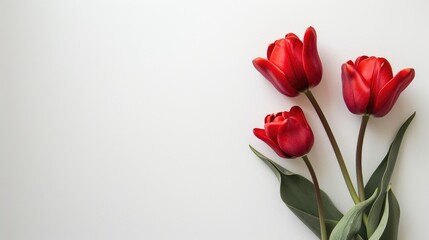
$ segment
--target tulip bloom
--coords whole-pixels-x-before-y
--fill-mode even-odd
[[[319,84],[322,76],[322,65],[318,54],[316,41],[318,40],[314,28],[310,27],[306,30],[304,37],[303,42],[293,33],[286,34],[285,38],[280,39],[269,45],[267,52],[267,59],[261,58],[257,58],[253,60],[253,64],[258,71],[275,86],[275,88],[283,94],[290,97],[295,97],[300,93]]]
[[[349,61],[342,65],[343,96],[348,109],[355,114],[371,114],[377,117],[383,117],[390,111],[397,100],[400,94],[411,82],[415,75],[414,69],[408,68],[402,70],[394,76],[389,62],[383,58],[362,56],[357,58],[355,62]]]
[[[312,131],[307,122],[301,108],[297,106],[293,106],[289,112],[286,111],[275,114],[270,114],[265,117],[265,124],[264,129],[255,128],[253,131],[256,136],[270,146],[280,157],[289,158],[294,158],[303,156],[311,150],[314,142],[314,137]]]

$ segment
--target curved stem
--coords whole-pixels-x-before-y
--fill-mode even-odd
[[[343,158],[340,150],[337,143],[332,131],[323,112],[320,107],[310,90],[309,89],[304,92],[310,101],[319,117],[329,139],[335,154],[342,173],[344,179],[347,186],[349,192],[355,204],[360,202],[359,198],[354,187],[349,174]]]
[[[370,115],[366,114],[362,116],[362,119],[359,133],[357,142],[356,153],[356,172],[358,188],[360,202],[365,200],[365,193],[363,177],[362,164],[362,154],[363,144],[365,132]]]
[[[302,158],[304,161],[309,171],[312,178],[315,190],[316,197],[318,208],[320,226],[321,236],[321,240],[327,240],[327,233],[325,223],[323,204],[321,196],[320,189],[316,175],[312,166],[307,156],[303,156]]]

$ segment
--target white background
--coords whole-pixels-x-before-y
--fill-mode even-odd
[[[304,96],[291,99],[279,94],[251,65],[252,58],[265,55],[268,44],[292,31],[301,37],[308,26],[314,26],[318,34],[318,46],[324,69],[323,81],[313,92],[326,112],[354,180],[353,155],[360,117],[349,113],[342,100],[340,73],[341,64],[362,54],[383,56],[390,60],[395,73],[405,67],[415,67],[417,77],[401,96],[393,110],[384,118],[370,120],[364,148],[364,174],[366,180],[382,158],[401,123],[415,110],[417,115],[404,139],[392,184],[401,205],[400,239],[424,239],[427,235],[429,165],[427,148],[429,87],[429,35],[427,31],[429,4],[424,0],[394,1],[290,1],[286,0],[150,1],[125,0],[117,1],[87,0],[61,1],[1,0],[0,5],[0,240],[103,239],[317,239],[293,214],[280,199],[278,182],[271,170],[252,154],[248,147],[248,143],[290,169],[309,177],[301,160],[282,160],[252,134],[253,127],[262,127],[265,114],[288,109],[297,103],[303,107],[316,136],[315,146],[309,155],[323,187],[342,211],[346,211],[352,204],[328,141],[314,112]]]

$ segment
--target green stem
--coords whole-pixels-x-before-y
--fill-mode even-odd
[[[327,240],[327,233],[325,223],[324,211],[323,204],[321,196],[320,189],[316,175],[312,166],[307,156],[303,156],[302,158],[304,161],[309,171],[312,178],[315,190],[316,197],[318,209],[320,226],[321,236],[321,240]]]
[[[365,200],[365,193],[363,177],[362,164],[362,153],[364,137],[367,125],[370,115],[366,114],[362,116],[362,119],[358,137],[356,151],[356,172],[358,188],[360,202]]]
[[[347,186],[349,192],[355,204],[359,203],[360,201],[352,182],[346,166],[340,150],[337,143],[332,131],[327,121],[325,116],[318,103],[309,89],[304,92],[310,101],[319,117],[329,139],[335,154],[342,173],[344,179]]]

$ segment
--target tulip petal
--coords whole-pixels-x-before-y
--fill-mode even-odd
[[[390,63],[384,58],[379,58],[377,59],[380,65],[380,67],[377,80],[378,78],[377,84],[374,84],[370,87],[373,89],[374,87],[377,92],[379,92],[384,85],[392,79],[393,75],[392,69]]]
[[[265,117],[264,122],[265,124],[273,121],[275,117],[275,114],[269,114]]]
[[[306,74],[309,87],[313,87],[319,84],[321,80],[322,76],[322,66],[320,58],[318,54],[317,45],[317,36],[315,31],[313,27],[309,27],[306,31],[304,36],[303,43],[303,50],[302,54],[303,58],[303,65]]]
[[[287,57],[284,60],[284,66],[283,70],[286,77],[289,81],[292,86],[298,91],[302,91],[306,90],[309,86],[307,81],[307,77],[304,70],[303,61],[303,57],[302,53],[303,49],[303,44],[300,39],[293,35],[288,34],[286,41],[285,49]]]
[[[294,117],[289,117],[287,120],[279,129],[277,141],[279,146],[282,151],[289,155],[293,158],[302,156],[308,153],[313,145],[314,141],[314,137],[312,131],[307,125],[307,124],[300,121]]]
[[[286,119],[292,116],[298,118],[298,120],[302,120],[306,121],[305,118],[304,114],[302,110],[299,106],[293,106],[288,113],[288,111],[285,111],[281,113],[281,114],[284,119]]]
[[[287,96],[292,97],[299,95],[299,92],[292,87],[281,70],[269,61],[265,59],[261,58],[257,58],[253,60],[253,64],[256,69],[268,80],[271,82],[278,91]]]
[[[275,121],[277,122],[272,122],[265,124],[265,132],[268,137],[273,141],[277,141],[278,130],[281,125],[282,125],[284,121]]]
[[[297,35],[296,35],[293,33],[289,33],[285,35],[285,38],[290,38],[291,37],[298,38]]]
[[[290,110],[290,116],[296,117],[298,121],[302,123],[306,123],[304,124],[307,125],[307,127],[309,127],[303,111],[299,106],[293,106]]]
[[[362,61],[368,58],[369,57],[364,55],[359,57],[355,60],[355,64],[357,67],[360,63]]]
[[[370,86],[364,78],[359,72],[353,62],[350,61],[342,65],[342,73],[343,97],[347,107],[352,113],[357,114],[361,114],[365,113],[370,99]]]
[[[272,51],[274,50],[275,44],[276,43],[272,43],[268,46],[267,51],[267,59],[270,59]]]
[[[278,145],[267,136],[264,129],[260,129],[256,128],[253,131],[253,132],[255,136],[263,141],[269,146],[281,157],[285,158],[289,158],[279,147]]]
[[[357,69],[366,81],[367,82],[369,86],[371,86],[375,72],[378,72],[378,68],[379,66],[377,60],[378,59],[374,57],[370,57],[360,61],[359,62],[358,66],[357,64]]]
[[[274,64],[276,66],[283,72],[285,71],[285,62],[289,56],[287,54],[286,49],[285,51],[286,46],[285,39],[279,39],[274,42],[274,44],[272,44],[268,47],[268,51],[269,55],[268,60]]]
[[[380,91],[376,97],[373,112],[372,112],[375,117],[382,117],[386,115],[392,108],[398,99],[400,94],[412,81],[414,79],[415,73],[414,69],[410,68],[402,70],[386,84]]]
[[[393,76],[392,69],[389,62],[386,59],[382,58],[376,58],[375,68],[373,74],[371,85],[370,87],[371,89],[370,106],[369,104],[368,109],[371,113],[373,111],[375,102],[374,100],[377,96],[380,91],[385,85],[385,84],[391,80]]]

